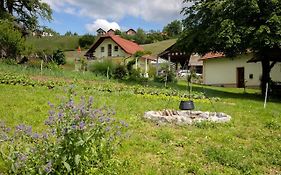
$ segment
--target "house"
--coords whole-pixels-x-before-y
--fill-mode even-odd
[[[202,74],[203,72],[203,64],[202,57],[198,54],[192,54],[190,57],[188,64],[188,70],[192,70],[196,73],[198,74]]]
[[[96,31],[98,36],[101,36],[105,34],[107,32],[100,28]]]
[[[136,52],[145,50],[142,47],[135,43],[131,41],[124,39],[117,35],[113,35],[107,34],[105,35],[100,37],[92,46],[86,53],[85,56],[89,59],[100,59],[104,57],[127,57],[132,55]]]
[[[236,87],[240,88],[245,86],[248,87],[260,87],[260,81],[262,73],[262,67],[260,62],[255,63],[251,63],[247,62],[254,56],[252,54],[248,54],[240,55],[234,58],[225,57],[222,53],[208,53],[201,59],[203,62],[203,83],[207,85],[221,86],[228,87]],[[276,63],[274,67],[272,68],[271,73],[271,77],[273,81],[281,82],[281,63]]]
[[[114,35],[115,33],[116,32],[112,29],[109,29],[106,34],[109,35]]]
[[[136,31],[134,29],[130,29],[126,31],[126,34],[129,35],[133,36],[136,35]]]
[[[163,59],[168,61],[170,63],[169,66],[169,70],[171,66],[171,64],[174,65],[176,70],[180,69],[180,66],[183,69],[187,68],[190,56],[190,54],[183,51],[179,48],[178,49],[175,43],[157,55],[158,61],[159,63],[159,59]]]

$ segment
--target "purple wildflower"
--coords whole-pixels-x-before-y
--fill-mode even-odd
[[[111,120],[111,118],[106,118],[106,122],[109,123]]]
[[[55,106],[50,102],[48,102],[48,105],[52,108]]]
[[[123,126],[128,127],[128,124],[123,121],[120,121],[120,124]]]
[[[48,134],[44,132],[42,134],[42,138],[45,139],[47,139],[48,138]]]
[[[83,106],[80,110],[81,115],[84,116],[86,115],[86,111]]]
[[[34,139],[38,139],[39,138],[39,134],[37,133],[36,132],[33,136]]]
[[[7,133],[11,131],[11,127],[10,129],[9,127],[5,129],[5,133],[6,131]]]
[[[62,112],[59,112],[58,115],[58,119],[62,119],[64,115]]]
[[[88,104],[90,107],[93,103],[93,97],[91,95],[89,98]]]
[[[74,103],[73,99],[70,99],[68,103],[68,107],[73,108],[74,107]]]
[[[111,130],[109,129],[111,129],[108,125],[105,130],[107,132]]]
[[[67,133],[69,129],[67,128],[63,128],[63,133],[66,134]]]
[[[24,161],[28,158],[27,157],[26,155],[22,155],[18,158],[22,161]]]
[[[72,129],[76,129],[78,127],[76,125],[72,125]],[[65,127],[65,129],[66,129],[66,128]]]
[[[23,124],[19,124],[21,125],[16,126],[16,130],[19,131],[23,131],[25,129],[25,125]]]
[[[118,130],[116,133],[117,136],[120,136],[121,134],[120,130],[119,132]]]
[[[82,121],[81,123],[80,121],[79,128],[81,130],[83,130],[86,124],[84,124],[86,123]]]
[[[100,123],[103,123],[104,122],[104,118],[102,117],[100,117],[99,120]]]
[[[53,128],[51,132],[53,136],[54,135],[56,134],[56,130],[54,129]]]
[[[75,116],[75,120],[80,120],[80,116],[78,114],[76,115]]]
[[[50,116],[53,116],[55,113],[55,111],[51,110],[49,112]]]
[[[30,126],[28,127],[26,127],[25,132],[26,134],[30,136],[31,134],[32,136],[32,127]]]
[[[53,163],[49,162],[45,165],[44,171],[45,170],[46,173],[50,173],[52,170],[52,164]]]

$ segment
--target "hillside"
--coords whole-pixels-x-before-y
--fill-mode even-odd
[[[152,52],[152,56],[153,54],[154,56],[162,52],[169,47],[174,44],[175,44],[177,39],[169,39],[171,40],[167,40],[163,41],[150,44],[142,45],[143,48],[147,51],[148,51]]]
[[[32,46],[35,50],[50,50],[50,51],[58,49],[62,49],[63,51],[67,51],[76,50],[78,46],[79,36],[57,36],[55,37],[41,37],[43,38],[31,37],[27,38],[27,43]]]

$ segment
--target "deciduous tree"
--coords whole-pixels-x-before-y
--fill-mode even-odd
[[[174,37],[175,37],[181,34],[182,30],[182,25],[181,21],[177,20],[175,20],[165,26],[163,29],[163,32],[165,32],[169,35],[167,36]]]
[[[32,31],[38,27],[38,18],[41,17],[42,19],[51,20],[52,18],[51,16],[52,12],[48,4],[44,3],[40,0],[0,0],[0,19],[8,19],[14,22],[15,26],[21,29],[24,34],[24,30],[32,30]]]
[[[0,21],[0,58],[11,58],[16,60],[17,56],[19,55],[25,50],[26,46],[24,42],[24,40],[21,36],[21,33],[17,30],[14,29],[12,24],[6,20],[4,21]]]
[[[198,0],[184,0],[186,7],[183,8],[182,12],[186,17],[183,23],[184,27],[184,32],[177,43],[188,52],[196,52],[202,54],[210,52],[222,52],[228,56],[232,56],[250,51],[254,53],[256,59],[262,61],[262,91],[264,95],[266,83],[270,81],[270,71],[271,69],[277,61],[281,61],[281,0]]]

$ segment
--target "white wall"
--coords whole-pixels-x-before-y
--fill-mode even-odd
[[[108,44],[111,44],[112,46],[112,57],[124,57],[128,56],[128,54],[124,52],[124,50],[119,47],[112,39],[108,38],[107,38],[95,49],[94,56],[97,58],[108,57]],[[117,53],[114,49],[115,46],[118,46],[118,50]],[[101,52],[101,47],[104,47],[104,52]]]
[[[247,63],[247,61],[251,59],[253,55],[249,54],[248,55],[244,55],[238,56],[234,58],[216,58],[205,60],[203,64],[204,65],[203,72],[204,84],[211,85],[237,86],[236,85],[237,77],[237,68],[240,67],[244,67],[245,71],[245,74],[246,86],[259,86],[260,84],[260,78],[262,74],[262,67],[260,62],[256,63]],[[277,63],[273,68],[271,72],[271,76],[273,81],[281,81],[281,64]],[[250,74],[254,74],[252,79],[249,78]]]

